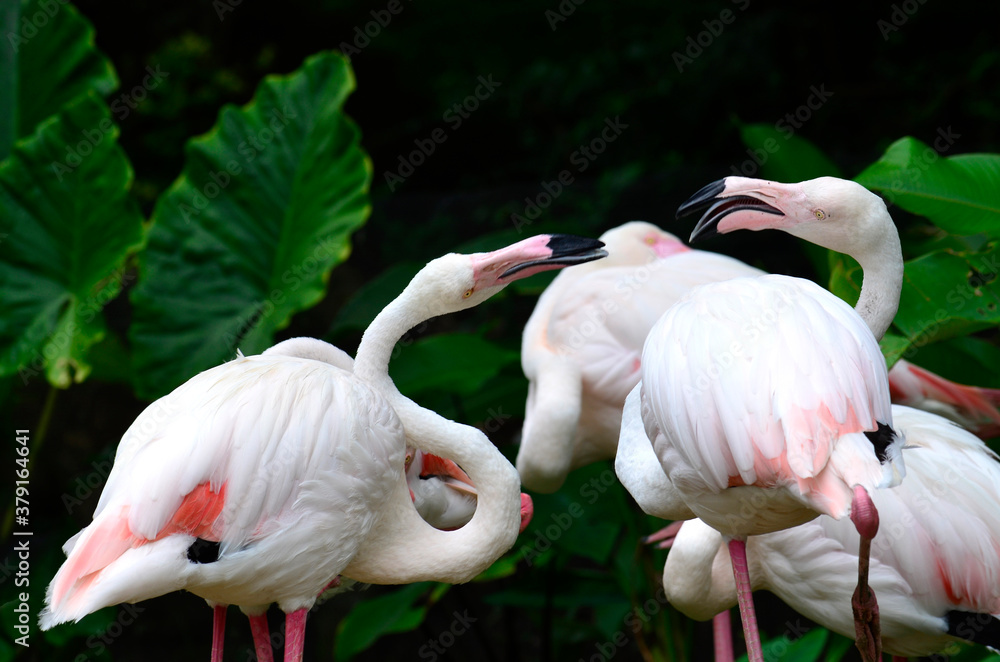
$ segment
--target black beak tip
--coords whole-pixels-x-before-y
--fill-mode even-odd
[[[702,188],[693,195],[686,201],[679,206],[675,214],[676,219],[680,219],[698,212],[710,205],[724,191],[726,184],[725,177],[707,185]]]
[[[573,235],[563,234],[554,234],[550,236],[547,246],[552,252],[552,257],[557,257],[595,252],[603,248],[605,244],[600,240]]]
[[[718,235],[718,222],[723,217],[717,216],[705,222],[705,219],[699,222],[693,230],[689,238],[689,244],[694,242],[710,238]]]

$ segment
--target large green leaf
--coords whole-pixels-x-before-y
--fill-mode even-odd
[[[935,140],[935,148],[911,137],[905,137],[892,144],[878,161],[867,168],[855,178],[857,182],[884,195],[889,203],[898,205],[909,212],[924,216],[940,227],[950,232],[965,235],[985,232],[995,237],[1000,236],[1000,154],[966,154],[942,158],[939,153],[951,147],[954,138],[943,132]]]
[[[50,382],[62,388],[83,379],[89,370],[85,360],[87,349],[104,335],[105,329],[100,312],[104,305],[117,295],[127,277],[123,265],[128,254],[142,243],[142,217],[129,194],[133,173],[117,141],[118,131],[105,104],[92,93],[68,105],[60,115],[42,124],[34,135],[18,143],[9,158],[0,164],[0,310],[0,375],[19,371],[24,380],[44,371]],[[78,158],[67,160],[67,152],[75,150]]]
[[[0,81],[4,92],[0,97],[0,159],[5,158],[15,140],[30,135],[40,122],[56,113],[66,103],[91,89],[104,97],[118,87],[117,77],[110,63],[95,47],[93,26],[71,5],[57,0],[25,0],[19,3],[15,1],[9,9],[2,14],[4,45],[0,62]]]
[[[459,394],[475,392],[507,365],[519,363],[519,353],[498,346],[479,336],[455,333],[451,334],[441,334],[421,339],[411,344],[403,340],[396,348],[396,353],[390,365],[390,373],[398,389],[403,393],[410,396],[428,390],[443,390]]]
[[[368,648],[379,638],[387,634],[410,631],[417,628],[423,621],[429,605],[416,606],[417,602],[427,594],[429,589],[435,585],[430,582],[422,582],[406,586],[397,591],[366,600],[355,606],[339,625],[335,646],[335,659],[345,662]]]
[[[926,344],[964,335],[1000,324],[1000,246],[989,244],[984,251],[963,253],[947,251],[934,252],[906,262],[898,312],[893,323],[895,333],[888,334],[882,343],[883,351],[891,363],[902,356],[909,356]],[[831,291],[853,305],[858,299],[862,277],[861,267],[849,258],[840,255],[834,266],[829,287]]]
[[[743,125],[740,130],[742,140],[748,146],[747,160],[735,167],[732,173],[750,177],[759,177],[784,182],[799,182],[823,176],[840,176],[839,169],[824,153],[809,141],[796,134],[790,124],[784,123],[779,129],[778,125],[760,124]]]
[[[341,110],[354,85],[353,75],[343,56],[325,52],[307,60],[303,67],[290,75],[267,77],[248,106],[224,108],[213,130],[187,143],[185,171],[156,205],[148,247],[140,260],[140,282],[132,296],[135,312],[131,333],[138,390],[147,397],[164,393],[196,373],[232,357],[237,348],[256,354],[271,344],[274,332],[287,325],[293,313],[314,305],[323,297],[331,269],[348,256],[350,234],[363,224],[370,211],[368,192],[372,168],[360,145],[360,132]]]

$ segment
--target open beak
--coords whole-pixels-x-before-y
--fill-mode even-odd
[[[786,196],[785,185],[738,177],[728,177],[712,183],[702,188],[676,210],[676,218],[679,219],[699,213],[703,213],[688,241],[693,242],[736,229],[736,225],[719,224],[730,214],[744,212],[752,216],[741,216],[739,228],[748,229],[761,229],[773,223],[773,216],[785,216],[784,212],[773,204]]]
[[[604,243],[599,240],[571,235],[554,234],[535,236],[499,250],[474,256],[473,260],[476,281],[486,286],[500,285],[544,271],[580,264],[605,257],[609,254],[603,249]]]
[[[423,462],[419,476],[422,480],[433,477],[441,479],[444,484],[462,494],[466,495],[477,496],[478,493],[470,477],[453,461],[431,454],[425,453],[421,456]]]

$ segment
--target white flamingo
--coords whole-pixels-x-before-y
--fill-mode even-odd
[[[541,295],[525,328],[522,345],[522,366],[529,383],[525,420],[516,465],[526,489],[550,493],[560,487],[569,471],[592,462],[615,458],[625,397],[638,382],[643,342],[657,319],[694,286],[739,277],[763,276],[765,272],[722,254],[690,249],[676,237],[648,223],[632,221],[602,234],[610,258],[560,273]],[[895,402],[943,414],[986,439],[1000,434],[1000,391],[957,384],[901,359],[889,372],[890,395]]]
[[[882,519],[882,530],[872,547],[870,581],[879,599],[882,640],[886,651],[896,656],[930,656],[960,638],[1000,649],[1000,496],[1000,461],[981,440],[940,416],[894,404],[893,420],[906,437],[906,481],[892,490],[877,490],[871,495]],[[749,538],[746,548],[753,590],[768,589],[799,613],[844,636],[853,636],[853,618],[849,606],[853,589],[852,569],[857,567],[858,534],[849,523],[822,516],[800,526]],[[664,589],[671,603],[691,618],[705,620],[737,604],[736,590],[727,547],[721,534],[697,519],[684,522],[672,543],[663,575]]]
[[[148,407],[125,433],[92,523],[66,544],[67,559],[50,585],[40,620],[43,628],[79,618],[106,605],[143,600],[183,588],[216,604],[237,604],[254,614],[275,601],[286,614],[285,660],[302,658],[306,613],[321,592],[340,575],[362,582],[394,584],[428,580],[464,583],[483,570],[513,544],[521,524],[519,481],[515,470],[480,431],[443,418],[416,405],[397,391],[387,371],[392,348],[407,330],[426,319],[477,305],[516,279],[542,271],[603,257],[599,242],[561,235],[541,235],[490,253],[444,256],[429,263],[371,324],[361,341],[353,373],[315,359],[266,355],[242,357],[197,375]],[[438,531],[423,521],[414,509],[402,470],[407,436],[427,452],[457,461],[468,473],[478,489],[478,507],[468,524],[453,532]],[[221,659],[221,645],[213,646],[213,659]]]
[[[725,230],[738,216],[742,228],[779,220],[788,231],[823,245],[848,243],[866,272],[857,312],[812,282],[780,276],[741,278],[696,288],[663,315],[648,335],[643,351],[640,383],[625,404],[622,434],[641,426],[668,479],[668,491],[656,514],[687,520],[693,513],[727,536],[750,660],[762,660],[746,567],[745,537],[793,527],[824,513],[838,519],[850,515],[862,536],[858,588],[854,600],[858,644],[865,659],[876,659],[879,652],[876,600],[866,585],[868,548],[879,524],[868,491],[898,483],[902,473],[901,437],[893,430],[886,365],[870,328],[881,337],[895,313],[902,277],[902,259],[894,226],[881,200],[855,183],[828,177],[787,186],[731,176],[704,188],[678,210],[678,216],[707,208],[692,237]],[[650,497],[635,491],[630,472],[619,470],[619,477],[641,505]]]

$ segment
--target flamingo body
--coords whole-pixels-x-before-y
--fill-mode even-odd
[[[937,415],[894,404],[893,420],[906,437],[906,479],[896,488],[871,493],[883,525],[873,542],[869,582],[878,596],[884,650],[900,656],[927,656],[941,650],[954,640],[986,635],[984,643],[1000,644],[991,615],[1000,615],[1000,461],[978,438]],[[752,588],[769,590],[801,614],[834,631],[853,638],[854,626],[850,605],[858,562],[859,535],[850,521],[821,517],[797,527],[750,538],[747,543]],[[689,616],[703,621],[738,602],[727,547],[721,534],[699,520],[685,521],[672,545],[664,571],[664,588],[672,604]]]
[[[422,320],[475,306],[516,280],[536,273],[605,257],[600,242],[566,235],[539,235],[490,253],[446,255],[427,264],[366,330],[351,372],[349,356],[339,351],[287,346],[268,355],[244,357],[201,373],[145,409],[124,436],[92,523],[64,546],[68,557],[50,585],[40,621],[44,629],[114,603],[145,599],[183,588],[206,598],[212,605],[237,604],[251,616],[258,652],[266,656],[270,647],[256,636],[267,629],[262,611],[274,601],[287,613],[285,660],[301,661],[306,609],[342,574],[357,581],[392,584],[424,580],[468,582],[514,544],[525,510],[515,470],[480,431],[440,417],[399,394],[387,372],[394,342]],[[462,462],[479,487],[477,508],[466,526],[449,533],[432,528],[415,511],[402,469],[407,438],[422,450]],[[216,636],[212,662],[221,659],[221,638]],[[216,609],[216,629],[224,623]]]
[[[568,472],[589,463],[616,457],[625,397],[638,382],[642,346],[655,321],[694,286],[741,277],[760,277],[764,272],[725,255],[687,248],[678,238],[648,223],[632,221],[601,235],[610,253],[609,258],[560,273],[543,292],[525,328],[522,345],[522,365],[530,386],[517,465],[524,486],[535,491],[550,492],[561,486]],[[888,373],[892,401],[938,413],[987,438],[1000,434],[1000,391],[957,384],[900,359]]]
[[[609,258],[560,273],[544,291],[526,325],[522,345],[522,366],[529,383],[525,422],[516,463],[524,486],[542,492],[556,491],[571,469],[615,456],[625,397],[638,381],[641,352],[648,331],[663,313],[694,286],[735,277],[763,275],[760,271],[725,255],[689,249],[674,236],[648,223],[631,222],[602,234],[601,239],[608,247]]]
[[[370,530],[402,467],[405,442],[402,425],[392,408],[377,392],[341,369],[311,360],[263,356],[243,357],[204,372],[149,406],[126,432],[91,525],[66,545],[68,559],[50,586],[42,627],[77,619],[103,605],[147,599],[182,588],[215,602],[249,606],[276,603],[286,612],[310,606],[321,590],[341,572]],[[214,560],[199,563],[191,558],[197,539],[212,543]]]
[[[693,512],[725,534],[738,537],[771,531],[801,523],[821,512],[840,519],[848,513],[854,484],[873,489],[897,483],[902,471],[898,436],[879,449],[867,433],[892,424],[885,361],[866,324],[849,306],[812,282],[780,276],[766,276],[752,279],[737,279],[699,287],[668,311],[650,332],[643,352],[642,399],[649,409],[643,423],[666,475]]]

